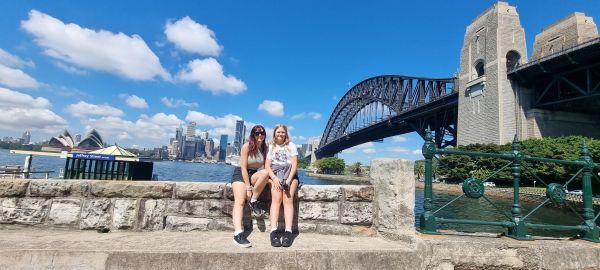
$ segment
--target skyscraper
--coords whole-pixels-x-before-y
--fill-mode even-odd
[[[31,133],[29,131],[25,131],[22,135],[21,144],[29,144],[30,142],[31,137]]]
[[[186,140],[190,141],[195,139],[194,138],[196,133],[196,122],[192,121],[191,121],[188,123],[186,135]]]
[[[174,153],[177,158],[181,158],[183,153],[183,143],[182,143],[184,140],[183,130],[183,126],[181,124],[176,130],[175,140],[178,142],[177,145],[178,146],[174,149]]]
[[[228,135],[221,135],[220,140],[219,151],[218,160],[224,162],[226,159],[226,155],[227,145]]]
[[[201,132],[200,135],[201,138],[205,140],[208,140],[208,132]]]
[[[242,120],[237,120],[236,123],[235,134],[233,146],[234,146],[234,152],[236,155],[240,155],[241,149],[244,143],[245,132],[245,128],[244,121]]]
[[[212,158],[212,154],[214,146],[214,140],[213,142],[212,138],[208,138],[210,139],[205,140],[205,151],[207,158]]]

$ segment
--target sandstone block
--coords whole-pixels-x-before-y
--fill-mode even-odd
[[[66,197],[71,196],[82,197],[86,195],[89,191],[89,182],[85,181],[73,180],[37,180],[31,182],[29,187],[30,191],[30,196],[37,197]]]
[[[208,230],[208,226],[212,219],[202,218],[187,217],[171,216],[167,216],[166,221],[166,225],[165,229],[171,231],[182,231],[186,232],[195,230],[199,230],[204,231]]]
[[[30,181],[29,180],[13,179],[8,179],[4,180],[0,180],[0,197],[21,197],[25,196],[27,188],[27,187]]]
[[[316,230],[317,233],[325,234],[342,235],[350,235],[352,232],[352,228],[351,226],[343,225],[323,224],[318,224]]]
[[[89,199],[85,200],[81,212],[80,229],[88,229],[109,228],[111,223],[111,203],[110,199],[103,198],[101,199]]]
[[[48,216],[48,223],[55,225],[77,225],[80,216],[82,200],[80,199],[53,199],[51,207],[50,212]]]
[[[233,224],[231,218],[214,218],[208,225],[208,229],[211,230],[218,230],[233,231],[234,229]]]
[[[298,217],[302,220],[319,220],[334,221],[338,221],[339,217],[339,204],[336,202],[301,202],[299,206]]]
[[[176,183],[175,188],[175,198],[188,200],[213,198],[216,199],[223,197],[224,183]]]
[[[376,237],[377,235],[377,231],[375,228],[367,226],[353,226],[351,231],[351,235],[355,236],[359,236]]]
[[[360,201],[369,202],[373,201],[374,197],[375,191],[373,186],[344,186],[343,189],[344,193],[344,197],[346,201],[356,202]]]
[[[120,197],[143,198],[171,198],[173,193],[173,183],[133,181],[90,181],[91,187],[91,195],[98,197]]]
[[[0,207],[0,223],[34,224],[42,223],[47,215],[51,204],[51,200],[49,200],[38,198],[4,198]]]
[[[350,203],[352,202],[347,202],[342,205],[341,224],[362,224],[367,225],[372,223],[374,215],[373,208],[373,204],[366,202],[358,202]]]
[[[143,208],[139,211],[142,211],[142,221],[140,225],[140,229],[151,230],[162,230],[164,227],[164,217],[166,210],[167,204],[165,200],[157,200],[149,199],[142,202]]]
[[[210,199],[204,200],[192,200],[188,201],[182,200],[170,200],[167,204],[167,213],[171,215],[182,215],[202,217],[220,217],[227,216],[227,209],[231,209],[233,202],[229,201]]]
[[[112,224],[113,228],[120,229],[129,229],[134,227],[134,223],[136,219],[137,215],[137,210],[138,200],[128,199],[116,199],[114,202],[113,217]]]
[[[316,232],[317,228],[317,224],[311,223],[298,223],[298,231],[301,233],[312,233]]]
[[[337,185],[306,185],[301,187],[298,191],[298,199],[304,201],[338,201],[341,196],[341,186]]]

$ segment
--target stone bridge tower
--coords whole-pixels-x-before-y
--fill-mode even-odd
[[[523,64],[527,58],[527,53],[524,28],[522,28],[516,8],[504,2],[498,2],[478,16],[467,28],[461,53],[458,87],[459,91],[458,118],[457,129],[458,145],[464,145],[474,143],[491,143],[502,144],[512,141],[517,131],[517,120],[523,116],[522,110],[518,104],[518,98],[507,76],[507,67]]]

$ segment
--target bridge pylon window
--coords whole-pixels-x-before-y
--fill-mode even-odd
[[[485,75],[485,64],[483,60],[480,60],[476,62],[474,66],[475,72],[477,78],[481,77]]]
[[[511,51],[508,52],[506,56],[506,64],[507,72],[508,72],[518,67],[520,64],[521,57],[519,53],[511,50]]]

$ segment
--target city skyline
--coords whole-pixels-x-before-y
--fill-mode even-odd
[[[430,77],[449,77],[456,72],[465,29],[473,19],[496,1],[470,1],[409,3],[380,1],[366,5],[359,1],[283,3],[272,2],[250,3],[237,1],[156,3],[151,6],[139,1],[90,3],[62,1],[0,2],[0,10],[5,11],[0,22],[0,29],[4,35],[0,43],[0,111],[4,116],[0,121],[0,137],[21,137],[24,131],[31,132],[31,141],[47,140],[67,129],[76,134],[85,134],[92,129],[98,130],[110,145],[115,143],[128,147],[151,148],[169,145],[179,126],[195,122],[194,135],[206,132],[217,143],[224,134],[235,144],[237,122],[243,120],[248,131],[255,124],[264,124],[269,140],[276,123],[287,124],[294,143],[301,145],[321,136],[330,114],[346,91],[358,82],[376,75],[397,74]],[[552,1],[507,1],[516,7],[526,34],[529,59],[534,37],[543,28],[575,11],[582,12],[598,21],[600,8],[594,1]],[[350,162],[359,161],[366,163],[376,157],[419,159],[422,140],[415,132],[346,149],[339,156]]]

